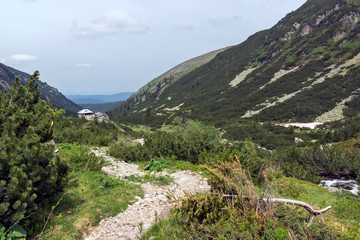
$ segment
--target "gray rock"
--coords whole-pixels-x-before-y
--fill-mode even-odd
[[[168,201],[168,198],[164,195],[158,195],[157,198],[161,201]]]
[[[333,193],[340,193],[340,190],[338,188],[334,187],[326,187],[324,188],[328,190],[328,192]]]

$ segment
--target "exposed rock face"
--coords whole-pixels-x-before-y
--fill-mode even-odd
[[[353,28],[357,25],[359,14],[357,13],[352,12],[351,14],[347,15],[346,15],[340,20],[342,23],[342,29],[345,30],[349,27],[352,28]]]
[[[297,29],[302,25],[299,23],[296,22],[292,25],[296,28],[294,29]]]
[[[305,36],[305,35],[309,34],[312,29],[313,28],[309,25],[305,25],[302,29],[300,33],[301,36]]]
[[[332,14],[336,11],[340,9],[340,5],[339,4],[335,4],[337,5],[332,9],[327,11],[323,14],[318,16],[315,22],[315,25],[319,25],[324,19]]]
[[[280,41],[286,41],[290,40],[293,35],[294,35],[295,31],[290,31],[286,33],[285,32],[285,36],[281,38],[280,37]]]
[[[342,31],[341,32],[337,32],[333,37],[333,40],[338,40],[342,38],[346,35],[346,32]]]
[[[357,13],[352,12],[348,15],[346,15],[340,20],[341,24],[342,22],[341,31],[336,32],[336,33],[333,37],[334,40],[338,40],[346,36],[346,35],[348,31],[353,29],[357,26],[359,19],[359,14]]]
[[[324,14],[319,16],[318,16],[315,22],[315,25],[319,25],[324,18],[325,20],[326,15]]]
[[[230,86],[233,87],[237,86],[240,83],[252,72],[258,68],[251,68],[244,70],[244,71],[237,75],[236,76],[234,80],[229,83]]]

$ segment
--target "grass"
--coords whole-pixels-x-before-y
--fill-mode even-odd
[[[142,240],[152,239],[157,240],[178,239],[187,239],[188,235],[184,230],[185,226],[181,219],[181,216],[176,213],[171,215],[168,219],[162,220],[156,223],[145,233],[141,236]]]
[[[332,208],[328,213],[324,214],[324,218],[327,223],[341,231],[346,231],[351,238],[356,239],[360,239],[360,199],[351,195],[335,193],[329,193],[327,190],[312,183],[292,178],[283,178],[276,180],[275,184],[282,197],[289,198],[306,202],[318,209],[328,207],[326,206],[331,206]]]
[[[331,234],[327,235],[330,232],[337,231],[345,233],[347,239],[360,239],[360,202],[359,198],[348,195],[332,193],[327,192],[326,190],[314,184],[292,178],[281,177],[274,180],[273,185],[274,189],[280,193],[280,197],[292,199],[307,202],[316,209],[324,208],[331,205],[332,209],[324,215],[324,224],[318,216],[311,227],[306,227],[309,213],[301,207],[279,205],[275,208],[277,219],[264,230],[266,232],[272,232],[272,236],[276,236],[276,239],[292,239],[284,226],[291,225],[298,230],[298,234],[302,232],[304,234],[300,239],[307,239],[307,236],[319,235],[324,234],[324,239],[333,239]],[[205,238],[201,233],[195,234],[205,228],[198,229],[197,223],[186,224],[179,213],[173,213],[168,219],[159,221],[155,224],[143,235],[141,239],[200,239]],[[224,229],[230,226],[236,226],[237,222],[231,223],[224,222],[211,226],[208,232],[214,232],[226,234],[224,239],[230,236],[233,231]],[[244,237],[244,239],[253,239],[249,238]],[[221,237],[215,239],[222,239]]]
[[[77,239],[84,238],[102,219],[114,216],[126,209],[128,205],[134,202],[134,197],[137,196],[143,197],[143,193],[140,186],[109,176],[97,171],[90,171],[79,169],[72,169],[69,175],[69,180],[64,190],[65,194],[50,217],[49,222],[44,232],[39,238],[42,239]],[[61,157],[67,160],[80,149],[81,145],[64,144],[59,146]],[[59,196],[53,199],[48,208],[44,213],[45,216],[49,216],[50,212],[62,196]]]
[[[147,173],[144,176],[132,175],[128,177],[127,176],[127,180],[134,182],[138,182],[143,183],[151,182],[157,185],[169,185],[174,182],[174,179],[172,177],[168,176],[155,176],[157,175]]]
[[[191,171],[196,172],[204,176],[206,176],[205,169],[203,166],[199,165],[192,164],[191,162],[178,160],[171,160],[167,159],[168,163],[165,164],[163,164],[167,166],[162,168],[160,165],[159,171],[165,170],[166,171],[170,173],[172,173],[178,171],[184,171],[188,170]],[[145,169],[149,162],[143,161],[137,161],[131,163],[138,165],[141,169]]]

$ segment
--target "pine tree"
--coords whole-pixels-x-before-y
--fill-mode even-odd
[[[29,81],[23,86],[16,77],[11,88],[0,93],[0,201],[0,222],[10,224],[36,211],[45,204],[47,198],[61,191],[66,177],[67,167],[58,156],[54,155],[54,146],[44,143],[51,138],[52,133],[50,128],[53,115],[53,111],[49,105],[44,101],[40,99],[40,91],[37,87],[36,82],[40,73],[36,71]]]

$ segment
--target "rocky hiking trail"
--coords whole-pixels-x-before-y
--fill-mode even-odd
[[[93,231],[86,239],[91,240],[99,239],[106,240],[124,239],[128,240],[133,239],[139,239],[140,235],[140,224],[143,232],[150,228],[153,223],[158,219],[162,219],[168,216],[173,205],[171,201],[170,192],[177,198],[184,196],[184,192],[195,194],[208,191],[211,187],[207,184],[207,180],[192,171],[179,171],[172,173],[163,172],[155,173],[159,176],[169,176],[173,178],[174,182],[167,186],[159,186],[152,183],[147,183],[141,184],[144,194],[144,198],[135,197],[136,202],[128,207],[126,210],[113,217],[103,219]],[[144,176],[147,172],[141,169],[136,165],[119,161],[107,155],[106,148],[92,148],[91,150],[95,155],[103,157],[106,161],[112,164],[101,168],[106,174],[124,179],[129,176],[133,175]]]

